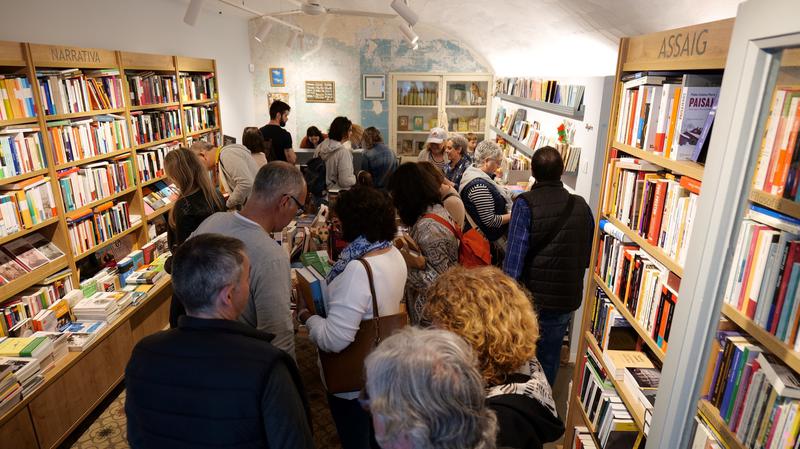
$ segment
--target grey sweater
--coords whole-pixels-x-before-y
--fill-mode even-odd
[[[237,238],[243,242],[251,265],[250,272],[250,296],[247,305],[238,320],[257,329],[276,335],[272,344],[295,357],[294,344],[294,335],[290,308],[291,286],[290,263],[286,251],[258,224],[242,216],[237,212],[219,212],[207,218],[192,235],[215,233]]]
[[[340,141],[326,139],[318,145],[315,151],[315,156],[319,156],[325,163],[326,169],[326,183],[328,190],[345,189],[352,187],[356,182],[353,165],[353,157],[351,152]]]
[[[259,169],[259,165],[255,161],[250,151],[244,146],[240,144],[230,144],[223,147],[220,151],[220,178],[224,189],[230,194],[226,203],[227,209],[233,209],[244,204],[249,196],[256,175]]]

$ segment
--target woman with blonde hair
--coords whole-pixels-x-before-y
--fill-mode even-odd
[[[448,330],[460,336],[472,346],[478,356],[481,373],[487,384],[487,404],[497,415],[499,427],[498,446],[517,448],[542,448],[544,443],[557,440],[564,433],[564,426],[557,413],[550,386],[536,357],[536,344],[539,337],[539,326],[531,300],[515,281],[496,267],[487,266],[471,269],[456,266],[440,276],[428,291],[424,315],[436,328]]]
[[[225,202],[219,191],[213,186],[206,170],[195,153],[185,148],[179,148],[167,154],[164,161],[165,172],[169,180],[176,185],[179,190],[179,195],[168,215],[168,246],[172,252],[189,237],[206,218],[217,212],[226,211]],[[185,314],[183,305],[173,297],[170,312],[170,321],[171,327],[175,327],[179,315]]]

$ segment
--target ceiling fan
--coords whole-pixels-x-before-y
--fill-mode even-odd
[[[337,8],[328,8],[319,2],[310,0],[302,1],[297,1],[289,0],[297,5],[299,9],[269,14],[268,15],[273,17],[277,17],[301,14],[316,16],[327,14],[343,15],[369,17],[389,19],[397,17],[395,14],[379,13],[360,10],[353,10]]]

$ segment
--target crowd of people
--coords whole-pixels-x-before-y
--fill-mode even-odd
[[[560,181],[564,166],[558,151],[548,146],[537,150],[532,159],[533,188],[515,198],[494,178],[505,157],[499,144],[433,128],[417,161],[400,164],[376,127],[361,128],[345,117],[334,118],[325,134],[311,126],[298,148],[313,149],[313,158],[300,169],[290,133],[284,129],[291,110],[286,103],[274,101],[267,126],[244,128],[241,144],[230,144],[218,149],[201,141],[167,154],[165,173],[181,192],[169,216],[169,244],[174,256],[166,263],[174,284],[169,329],[138,342],[126,369],[128,436],[132,448],[177,447],[314,448],[308,403],[295,361],[295,329],[302,324],[319,351],[328,402],[343,448],[538,448],[561,437],[565,430],[551,393],[560,362],[561,345],[572,313],[580,305],[592,234],[592,213],[582,198],[567,193]],[[338,195],[330,208],[345,246],[331,266],[324,311],[309,309],[301,298],[293,305],[290,257],[272,237],[308,208],[325,202],[333,191]],[[355,373],[342,390],[338,361],[356,355]],[[385,327],[387,317],[402,317],[404,327],[389,337]],[[364,151],[359,169],[354,166],[354,150]],[[486,248],[487,258],[465,257]],[[357,352],[367,337],[367,352]]]

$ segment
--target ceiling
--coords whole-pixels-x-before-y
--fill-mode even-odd
[[[408,0],[409,6],[419,14],[420,20],[415,28],[421,39],[434,38],[442,35],[460,41],[487,61],[498,75],[573,76],[608,75],[614,72],[619,37],[642,34],[732,17],[740,0],[458,0]],[[393,14],[389,0],[317,0],[328,8],[354,9]],[[267,13],[297,9],[297,2],[293,0],[236,0],[251,9]],[[207,0],[204,8],[242,16],[248,18],[252,16],[213,0]]]

